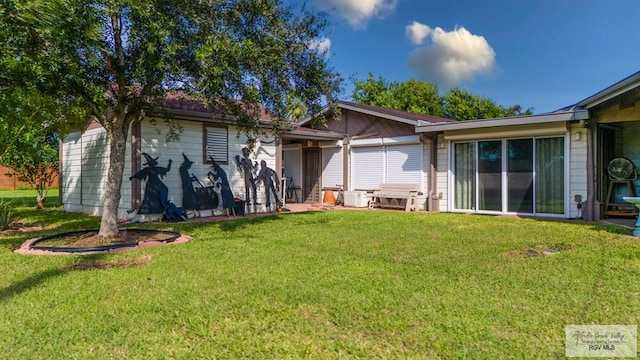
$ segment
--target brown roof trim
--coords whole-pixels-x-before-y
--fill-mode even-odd
[[[297,127],[292,130],[286,131],[281,134],[281,137],[287,139],[317,139],[322,140],[326,139],[333,140],[339,140],[344,138],[345,134],[337,132],[325,130],[318,129],[314,129],[303,127]]]
[[[456,120],[430,115],[416,113],[370,105],[353,102],[341,101],[338,103],[344,108],[348,107],[368,111],[376,112],[388,116],[405,118],[405,119],[417,121],[423,121],[428,123],[432,123],[455,122]]]
[[[436,116],[415,113],[376,106],[346,101],[338,101],[337,106],[338,108],[362,113],[412,125],[419,126],[437,123],[444,123],[455,122],[456,120],[449,119]],[[311,116],[298,123],[301,125],[305,125],[312,121]],[[322,110],[321,114],[327,111],[328,107]]]

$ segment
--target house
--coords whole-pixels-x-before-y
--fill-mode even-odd
[[[622,196],[640,193],[640,182],[633,173],[626,178],[611,176],[608,171],[612,160],[629,159],[632,166],[640,166],[640,77],[640,71],[575,104],[557,111],[535,115],[481,120],[459,121],[343,101],[338,102],[339,118],[330,118],[321,126],[315,126],[310,118],[303,120],[277,140],[271,136],[250,140],[223,116],[212,116],[200,104],[168,103],[167,112],[183,129],[180,142],[165,142],[166,126],[160,121],[145,120],[130,131],[127,159],[119,216],[125,216],[142,205],[147,184],[140,180],[126,181],[150,163],[166,170],[169,159],[175,162],[162,179],[168,190],[168,201],[182,207],[189,189],[177,168],[180,163],[189,165],[189,175],[194,175],[193,187],[222,197],[219,184],[207,174],[213,169],[211,155],[228,179],[228,187],[233,195],[252,202],[252,191],[245,186],[245,175],[265,167],[285,179],[289,192],[279,195],[293,201],[315,203],[322,202],[324,192],[342,186],[349,193],[370,193],[382,183],[403,183],[418,184],[421,194],[419,208],[429,211],[519,215],[598,220],[608,216],[637,216],[634,208],[622,200]],[[106,132],[96,123],[83,131],[70,134],[63,141],[61,159],[61,194],[66,210],[100,215],[108,162]],[[267,182],[258,188],[258,197],[249,211],[259,212],[272,210],[276,199]],[[219,205],[215,208],[199,211],[201,215],[223,214],[225,210]],[[257,142],[251,153],[243,153],[249,140]]]
[[[340,110],[340,119],[329,118],[322,126],[314,128],[310,118],[300,122],[295,130],[282,134],[282,149],[285,176],[290,179],[296,188],[300,188],[299,200],[305,202],[320,202],[324,190],[334,190],[341,185],[346,191],[370,192],[379,187],[380,183],[406,183],[417,184],[424,195],[421,206],[424,210],[430,208],[426,201],[431,180],[435,153],[430,141],[416,132],[416,127],[454,122],[452,120],[434,116],[419,114],[344,101],[338,101],[337,106]]]
[[[275,209],[275,203],[287,194],[279,194],[276,200],[273,189],[268,195],[266,185],[258,182],[257,197],[254,202],[252,187],[245,187],[245,174],[253,171],[256,178],[263,165],[283,177],[299,202],[316,203],[321,202],[325,190],[343,186],[346,190],[371,191],[386,182],[415,183],[426,191],[433,176],[434,151],[415,130],[417,126],[449,122],[453,120],[342,101],[337,104],[342,113],[340,119],[330,119],[320,128],[314,128],[310,119],[302,121],[292,130],[282,134],[278,141],[270,137],[254,139],[256,146],[249,154],[243,153],[250,139],[223,116],[215,117],[200,103],[169,98],[166,104],[165,114],[180,124],[182,131],[179,142],[166,142],[167,129],[162,118],[149,118],[135,125],[129,132],[124,178],[118,217],[132,217],[150,206],[144,200],[149,180],[136,178],[136,174],[150,166],[161,172],[162,182],[167,188],[168,201],[180,207],[189,203],[185,194],[191,191],[178,169],[180,162],[189,164],[189,177],[193,175],[198,180],[193,182],[196,191],[214,193],[219,201],[198,211],[199,216],[224,214],[221,202],[222,195],[218,186],[208,174],[212,169],[211,155],[226,176],[233,196],[258,204],[247,208],[248,211],[263,212]],[[97,122],[93,122],[85,130],[71,133],[63,140],[61,152],[61,197],[66,211],[101,215],[108,164],[108,144],[106,132]],[[422,208],[428,208],[424,194]],[[252,168],[243,169],[243,165],[252,164]],[[142,211],[152,216],[154,211]]]
[[[227,213],[222,201],[231,193],[232,201],[236,198],[251,201],[256,193],[256,200],[247,210],[261,212],[275,209],[277,200],[272,192],[267,193],[261,181],[257,182],[257,194],[253,187],[245,188],[245,175],[255,177],[269,169],[277,169],[277,145],[272,136],[251,140],[226,117],[214,115],[200,103],[186,100],[179,95],[168,95],[162,116],[150,117],[132,126],[127,139],[126,160],[118,214],[119,218],[130,218],[136,216],[153,219],[160,216],[149,201],[149,195],[164,191],[169,202],[179,207],[189,203],[189,193],[193,192],[199,200],[208,199],[192,206],[199,216],[217,215]],[[98,123],[94,121],[85,129],[71,133],[63,139],[61,148],[60,175],[60,192],[65,211],[101,215],[104,198],[109,158],[107,131]],[[178,141],[167,141],[169,126],[165,121],[167,117],[177,122],[182,130]],[[268,114],[262,113],[261,117],[268,135]],[[167,190],[153,189],[149,187],[152,181]],[[256,143],[252,151],[247,151],[247,145],[250,141]]]
[[[637,194],[640,182],[632,171],[621,179],[611,176],[608,171],[612,159],[628,158],[635,167],[640,166],[640,75],[640,71],[573,105],[554,112],[528,116],[416,126],[416,132],[435,140],[437,144],[437,180],[433,192],[438,194],[440,211],[498,214],[515,214],[596,220],[611,216],[636,216],[635,208],[623,201],[622,196]]]

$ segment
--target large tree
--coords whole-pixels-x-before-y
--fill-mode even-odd
[[[437,88],[434,84],[411,79],[405,82],[390,82],[386,81],[380,76],[376,79],[370,71],[366,80],[355,80],[352,99],[356,102],[410,112],[427,114],[437,116],[443,116],[443,100],[438,94]]]
[[[273,125],[276,129],[284,123],[288,109],[286,100],[291,94],[300,99],[310,113],[315,114],[326,104],[331,104],[338,93],[341,79],[328,65],[326,56],[313,49],[312,42],[322,36],[327,24],[324,16],[285,6],[280,0],[144,0],[6,0],[0,7],[4,23],[0,28],[0,48],[13,45],[14,58],[29,64],[39,76],[36,84],[41,91],[64,98],[79,99],[97,121],[106,129],[110,143],[109,163],[100,235],[106,237],[117,235],[117,213],[125,161],[126,138],[131,125],[142,120],[145,115],[162,106],[164,95],[170,89],[180,89],[206,102],[216,112],[230,114],[247,133],[259,132],[257,117],[261,108],[266,108],[274,117]],[[28,45],[23,49],[14,48],[21,41]]]
[[[534,113],[530,107],[524,111],[520,105],[515,105],[505,108],[495,103],[492,99],[473,94],[461,88],[450,89],[443,97],[439,95],[436,85],[431,83],[412,79],[402,82],[393,82],[387,81],[380,76],[376,79],[370,72],[366,80],[355,80],[352,96],[353,100],[357,102],[411,112],[446,117],[458,120],[483,119],[510,116],[526,115]]]

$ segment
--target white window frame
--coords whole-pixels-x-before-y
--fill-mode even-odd
[[[203,150],[203,156],[204,158],[203,163],[207,164],[211,164],[210,156],[213,155],[217,164],[228,164],[229,143],[228,138],[228,128],[225,126],[218,126],[205,124],[203,127],[203,141],[204,145]]]
[[[534,165],[535,163],[535,149],[536,139],[547,138],[564,138],[564,177],[562,186],[564,187],[564,214],[554,214],[537,212],[535,208],[533,213],[520,214],[521,215],[552,217],[568,217],[570,202],[567,197],[570,192],[570,152],[569,147],[570,137],[566,134],[563,135],[533,136],[524,137],[496,138],[485,138],[451,142],[448,150],[449,154],[449,181],[448,186],[450,190],[450,195],[448,201],[448,207],[453,212],[469,213],[488,214],[503,214],[518,215],[519,213],[507,211],[507,185],[507,161],[506,154],[508,140],[529,138],[533,139],[534,153]],[[502,145],[502,172],[501,176],[502,186],[502,211],[480,210],[477,209],[479,180],[478,179],[477,160],[475,173],[476,179],[475,184],[476,200],[475,209],[461,209],[455,208],[455,175],[454,171],[456,158],[454,150],[457,143],[475,143],[477,148],[477,143],[483,141],[501,141]],[[536,180],[534,172],[534,185]]]

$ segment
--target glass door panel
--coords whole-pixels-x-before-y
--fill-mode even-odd
[[[478,206],[479,210],[502,211],[502,141],[478,141]]]
[[[536,139],[535,155],[536,161],[535,169],[536,171],[535,194],[535,213],[564,214],[564,138],[559,137],[557,138],[546,138]]]
[[[526,213],[533,213],[533,139],[523,139],[507,140],[507,211],[511,212]]]
[[[475,143],[456,143],[454,147],[454,179],[455,177],[454,192],[455,196],[454,201],[454,208],[471,210],[475,208],[476,199],[475,194],[476,183],[475,179],[476,163],[476,158]]]

